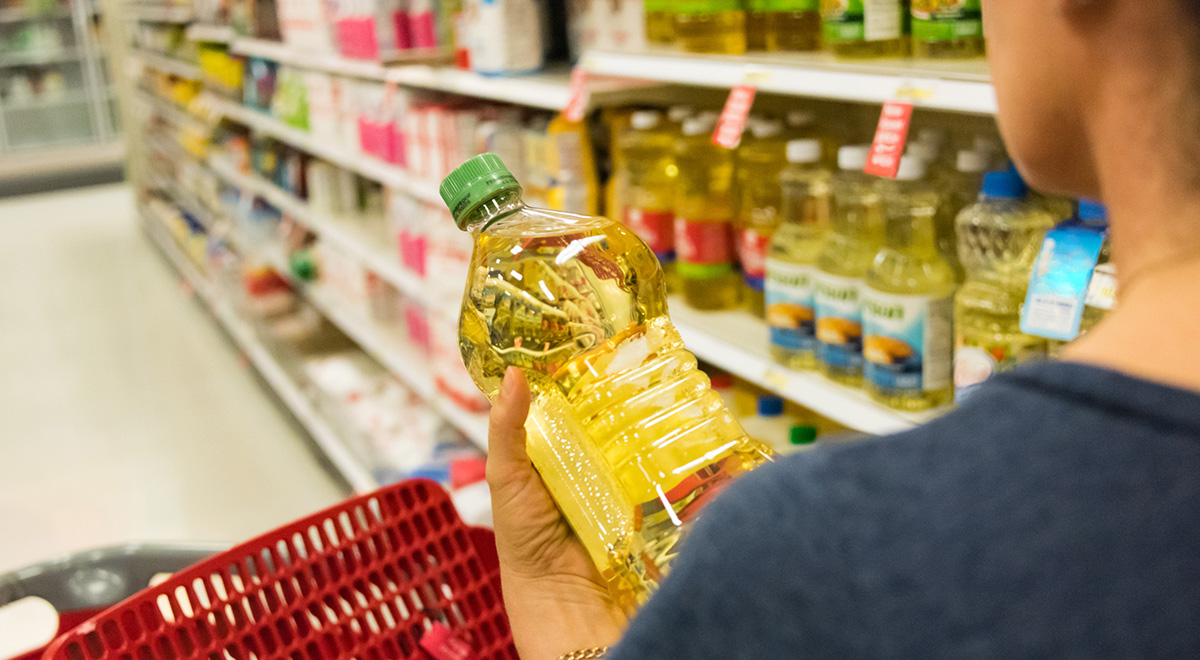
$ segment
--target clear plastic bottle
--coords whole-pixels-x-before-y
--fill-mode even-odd
[[[741,55],[747,51],[746,17],[740,0],[676,0],[674,4],[674,22],[676,42],[685,52]]]
[[[652,110],[640,110],[631,115],[629,128],[618,137],[620,157],[613,161],[620,165],[613,175],[621,181],[616,188],[623,197],[618,204],[622,212],[622,222],[648,244],[662,265],[667,279],[668,292],[674,292],[678,287],[675,263],[674,209],[676,180],[678,172],[675,161],[675,137],[671,127],[665,124],[660,113]]]
[[[839,144],[837,140],[828,128],[819,123],[816,114],[810,111],[795,109],[788,112],[785,116],[786,131],[785,135],[789,141],[795,140],[812,139],[818,140],[821,144],[822,152],[822,164],[831,169],[836,169]]]
[[[935,58],[964,58],[981,57],[985,51],[982,23],[982,13],[981,0],[912,0],[911,10],[913,51],[916,57]]]
[[[884,242],[884,220],[880,195],[872,177],[863,173],[869,150],[868,146],[850,146],[839,149],[839,170],[834,176],[832,189],[834,213],[832,230],[817,260],[818,272],[815,298],[816,306],[817,359],[822,372],[836,382],[856,386],[861,383],[863,368],[861,291],[864,278]]]
[[[1107,210],[1103,205],[1093,201],[1080,199],[1077,216],[1079,225],[1104,234],[1104,240],[1086,292],[1077,338],[1084,336],[1101,321],[1115,305],[1116,285],[1115,268],[1111,261],[1111,244],[1108,233]],[[1049,340],[1049,353],[1051,357],[1057,358],[1062,350],[1069,342]]]
[[[821,0],[821,18],[825,45],[834,54],[843,57],[863,58],[876,57],[899,57],[908,54],[909,41],[904,32],[906,14],[903,0]]]
[[[756,119],[748,124],[749,134],[736,151],[737,203],[737,242],[738,254],[743,272],[744,296],[748,309],[758,317],[765,316],[764,283],[767,253],[770,241],[778,226],[781,200],[780,174],[786,166],[786,141],[783,134],[783,122],[778,120]]]
[[[938,249],[955,270],[957,281],[962,282],[966,275],[958,256],[955,220],[958,214],[977,199],[988,161],[984,155],[971,150],[960,150],[957,154],[954,169],[942,171],[936,182],[943,196],[943,202],[940,206],[938,216]]]
[[[765,11],[765,46],[767,51],[813,51],[820,50],[822,43],[822,32],[819,0],[762,0]]]
[[[710,138],[716,119],[712,114],[703,113],[684,121],[682,136],[677,144],[676,159],[678,170],[675,211],[676,267],[685,300],[693,307],[705,310],[737,308],[741,298],[741,278],[735,267],[735,247],[733,223],[735,216],[734,191],[734,151],[713,144]]]
[[[956,273],[938,249],[937,220],[942,198],[934,184],[924,180],[925,163],[907,156],[902,160],[895,180],[881,179],[877,182],[886,216],[885,243],[866,276],[863,297],[863,351],[865,363],[864,384],[869,394],[878,401],[894,409],[912,412],[938,407],[952,401],[953,333],[952,329],[953,297],[956,287]]]
[[[815,140],[795,140],[787,144],[788,167],[780,174],[782,193],[781,222],[771,242],[766,265],[766,317],[770,330],[771,354],[780,364],[797,369],[814,369],[816,365],[816,343],[814,287],[817,260],[829,231],[832,210],[831,191],[832,173],[821,165],[822,144]]]
[[[748,51],[761,51],[766,50],[768,5],[769,0],[744,0],[746,19],[745,17],[746,45]]]
[[[1009,371],[1022,362],[1044,357],[1048,347],[1045,339],[1023,333],[1020,328],[1020,310],[1025,298],[1032,268],[1047,230],[1055,224],[1054,218],[1043,208],[1027,199],[1028,188],[1014,170],[986,174],[979,201],[960,212],[956,221],[959,257],[966,271],[966,281],[955,297],[955,399],[961,403],[980,384],[996,373]]]
[[[527,454],[620,604],[631,610],[650,595],[664,575],[700,508],[733,478],[769,460],[773,452],[745,434],[684,345],[669,318],[662,271],[650,250],[633,234],[609,219],[526,207],[518,183],[494,154],[469,159],[442,182],[441,193],[460,228],[473,234],[474,247],[460,320],[460,344],[463,360],[476,384],[493,401],[507,367],[516,365],[526,373],[534,398],[527,423]]]
[[[667,45],[672,44],[675,40],[674,16],[672,10],[673,0],[645,0],[644,7],[645,11],[646,33],[647,40],[650,44]]]

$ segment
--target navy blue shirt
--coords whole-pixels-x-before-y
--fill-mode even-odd
[[[644,607],[611,655],[615,660],[820,658],[997,659],[1200,658],[1200,395],[1082,365],[1045,363],[993,379],[953,414],[898,435],[827,447],[786,458],[746,476],[710,505],[692,533],[659,593]]]

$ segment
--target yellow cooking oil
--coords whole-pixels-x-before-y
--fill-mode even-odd
[[[767,51],[816,51],[822,47],[822,27],[819,0],[760,0],[765,6],[765,47]]]
[[[672,8],[673,0],[646,0],[644,4],[646,37],[648,42],[652,44],[667,45],[673,43],[675,38],[674,18]]]
[[[687,52],[741,55],[747,51],[746,16],[741,0],[674,0],[674,23],[676,42],[681,49]]]
[[[1023,333],[1020,328],[1020,311],[1025,299],[1032,269],[1047,230],[1055,224],[1055,218],[1039,204],[1028,199],[1028,189],[1017,173],[1010,170],[985,174],[980,200],[959,213],[956,222],[959,256],[966,272],[966,281],[955,297],[954,324],[955,334],[954,381],[956,403],[965,400],[984,382],[995,374],[1012,370],[1020,363],[1045,357],[1047,347],[1046,339]]]
[[[780,175],[781,195],[781,213],[780,224],[771,241],[766,264],[766,316],[769,327],[771,356],[782,365],[797,369],[814,369],[816,365],[816,347],[814,285],[816,274],[816,263],[829,231],[832,208],[831,188],[832,172],[823,166],[823,146],[819,140],[790,140],[786,149],[788,165]]]
[[[736,184],[737,210],[736,227],[737,253],[742,267],[744,303],[754,315],[761,317],[765,316],[764,292],[768,246],[779,224],[781,200],[780,174],[786,166],[786,139],[783,121],[775,119],[753,118],[747,125],[748,133],[736,149]]]
[[[982,0],[911,0],[911,26],[913,54],[917,57],[945,59],[958,59],[980,57],[986,52],[982,24]]]
[[[834,213],[832,230],[817,260],[818,269],[815,292],[817,353],[818,365],[822,373],[836,382],[854,386],[861,384],[863,370],[861,293],[864,278],[884,242],[884,219],[880,196],[872,177],[863,173],[869,150],[867,146],[849,146],[839,149],[839,170],[834,176],[832,187]]]
[[[675,191],[678,170],[675,159],[675,132],[660,112],[653,110],[640,110],[631,114],[629,126],[617,139],[613,178],[619,181],[616,188],[622,196],[618,203],[621,221],[649,246],[662,265],[666,278],[668,293],[674,293],[679,287],[675,263],[676,257],[674,215]]]
[[[893,409],[909,412],[922,411],[948,404],[953,398],[952,367],[954,340],[952,327],[953,297],[957,284],[956,272],[938,248],[938,208],[945,202],[936,184],[925,180],[926,163],[914,157],[906,157],[901,160],[896,178],[877,180],[885,217],[885,242],[866,275],[863,296],[863,325],[864,387],[874,399]]]
[[[761,51],[766,49],[767,21],[768,9],[767,4],[770,0],[745,0],[745,21],[746,43],[747,50],[754,51]]]
[[[519,184],[493,153],[469,159],[442,182],[441,193],[460,228],[473,234],[474,246],[460,319],[460,350],[471,376],[488,398],[495,400],[506,368],[516,366],[526,373],[534,397],[527,425],[527,452],[554,499],[621,605],[631,611],[656,589],[703,505],[741,474],[770,460],[772,451],[747,436],[686,348],[669,318],[663,273],[651,250],[631,232],[609,219],[527,207]]]
[[[909,40],[905,33],[905,7],[902,0],[820,0],[823,34],[826,48],[837,56],[852,58],[899,57],[908,54]]]
[[[676,187],[675,223],[676,268],[680,282],[680,289],[687,303],[696,309],[707,310],[731,309],[738,306],[741,299],[741,278],[735,266],[734,220],[735,216],[734,183],[734,151],[712,144],[711,137],[716,117],[709,112],[684,120],[682,134],[677,143],[676,160],[678,171]]]

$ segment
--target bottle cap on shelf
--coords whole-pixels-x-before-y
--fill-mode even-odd
[[[839,169],[844,170],[862,171],[866,165],[869,155],[870,147],[866,145],[853,145],[851,146],[843,146],[838,151],[838,163]]]
[[[947,135],[944,129],[933,127],[922,128],[918,133],[916,142],[929,145],[936,151],[939,151],[946,141]]]
[[[927,164],[923,159],[913,156],[903,156],[901,160],[895,176],[895,180],[900,181],[918,181],[925,177],[927,170]]]
[[[439,189],[440,195],[450,210],[458,228],[466,230],[464,219],[482,203],[500,192],[508,190],[521,191],[520,185],[497,155],[490,153],[485,153],[470,158],[444,178]]]
[[[787,125],[792,128],[810,126],[816,122],[816,116],[813,112],[805,110],[792,110],[787,113],[786,118]]]
[[[783,123],[777,119],[755,118],[746,125],[751,134],[758,139],[762,139],[772,137],[781,134],[783,130]]]
[[[917,158],[927,163],[932,162],[936,157],[936,150],[931,145],[915,142],[908,145],[905,155]]]
[[[760,395],[757,400],[757,411],[758,415],[766,417],[771,417],[782,416],[784,409],[784,402],[782,398],[771,395]]]
[[[956,168],[959,172],[976,174],[984,172],[987,168],[988,163],[988,159],[986,155],[980,151],[963,149],[958,151],[956,159]]]
[[[712,131],[715,124],[716,117],[709,113],[702,113],[696,116],[690,117],[683,122],[682,127],[682,133],[686,136],[692,136],[701,134]]]
[[[790,431],[789,438],[790,444],[796,446],[800,446],[813,444],[817,440],[818,431],[816,427],[809,425],[793,426]]]
[[[661,119],[661,115],[658,111],[652,110],[641,110],[633,113],[630,118],[630,124],[633,129],[638,130],[646,130],[654,128],[658,126]]]
[[[788,163],[795,163],[799,164],[820,162],[822,151],[821,144],[818,140],[808,139],[788,141],[786,148],[786,155]]]
[[[669,108],[667,112],[667,116],[670,121],[676,123],[681,123],[690,116],[692,115],[693,111],[692,106],[686,105],[674,105]]]
[[[995,198],[1018,199],[1022,198],[1027,194],[1028,189],[1025,183],[1015,171],[1011,170],[996,171],[985,174],[981,192],[983,196]]]
[[[1078,215],[1081,220],[1094,223],[1107,221],[1107,208],[1102,204],[1093,200],[1081,199],[1079,201]]]

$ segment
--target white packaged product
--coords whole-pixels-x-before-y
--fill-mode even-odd
[[[486,75],[508,75],[526,73],[540,69],[544,62],[544,49],[542,25],[545,7],[541,0],[466,0],[468,11],[472,17],[470,35],[470,60],[473,70]]]

